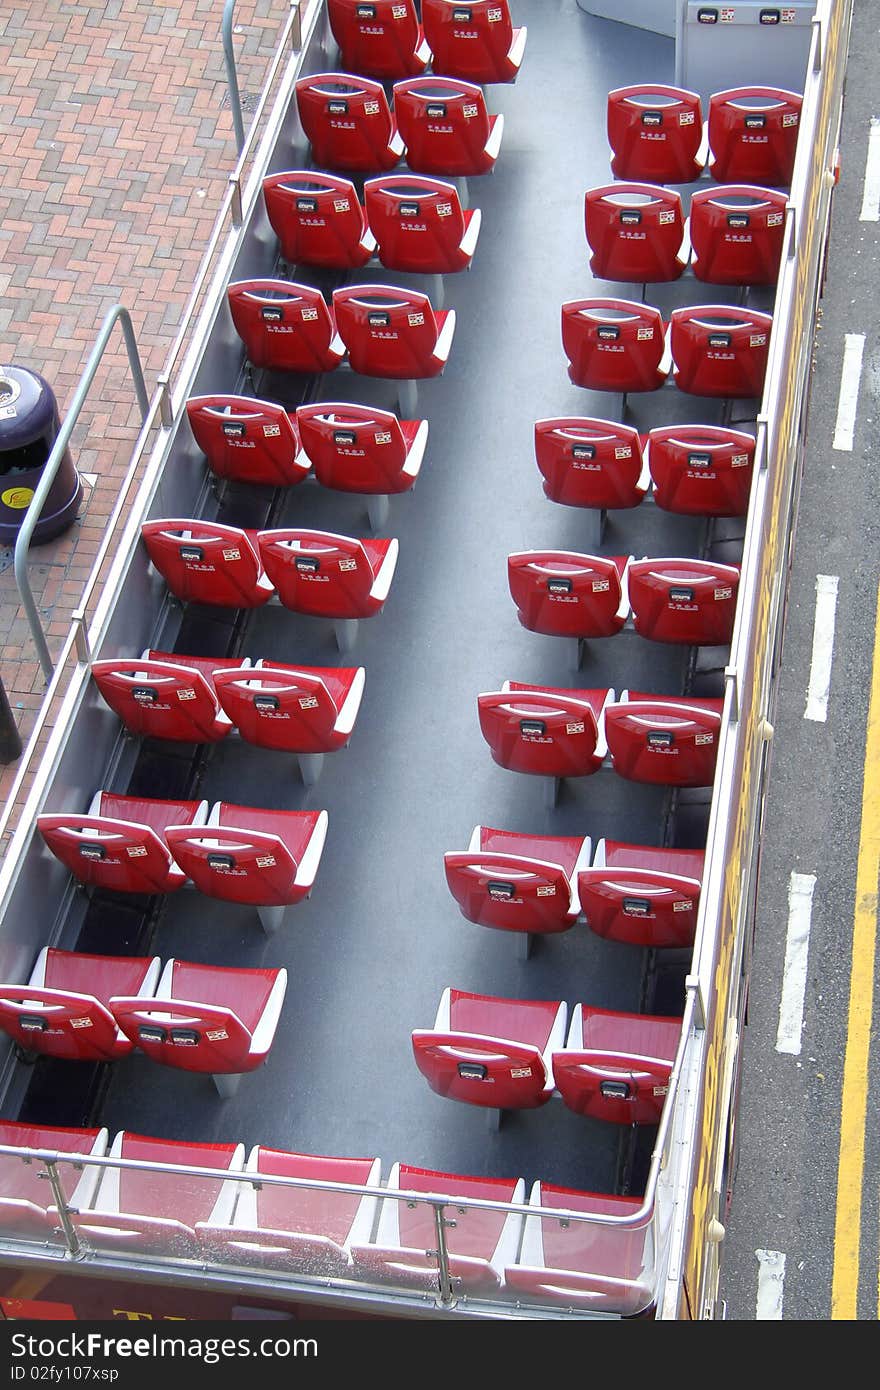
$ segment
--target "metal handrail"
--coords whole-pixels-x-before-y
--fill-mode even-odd
[[[243,120],[233,42],[233,17],[236,0],[226,0],[222,20],[222,36],[233,124],[238,154],[242,154],[245,143]],[[301,45],[300,0],[290,0],[291,14],[288,21],[291,25],[291,39],[294,52],[298,51]],[[264,85],[264,92],[271,81],[271,76]]]
[[[149,412],[149,398],[130,315],[122,304],[117,304],[107,314],[70,407],[49,456],[17,537],[14,555],[14,572],[21,600],[46,680],[51,680],[54,667],[28,578],[27,566],[30,543],[45,501],[53,484],[89,389],[93,381],[111,333],[117,321],[121,323],[135,389],[143,422]]]

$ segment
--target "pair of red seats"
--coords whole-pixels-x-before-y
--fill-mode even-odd
[[[567,689],[508,681],[500,689],[477,696],[479,724],[494,761],[508,770],[555,779],[593,775],[607,764],[620,776],[638,783],[684,787],[708,787],[713,784],[724,700],[717,698],[671,697],[626,690],[616,700],[614,689]]]
[[[650,846],[600,839],[593,854],[590,837],[539,835],[476,825],[466,851],[445,853],[444,866],[447,884],[464,918],[479,925],[522,935],[528,955],[529,937],[566,932],[583,916],[592,932],[607,939],[651,949],[684,948],[693,945],[705,855],[704,851]]]
[[[649,496],[662,510],[684,515],[730,517],[747,515],[756,447],[753,435],[722,426],[680,424],[655,428],[645,435],[620,422],[589,417],[573,416],[537,420],[534,430],[535,455],[546,497],[561,504],[599,510],[632,509]]]
[[[579,641],[616,635],[628,627],[652,641],[692,645],[724,645],[730,642],[734,623],[740,573],[740,567],[684,557],[634,559],[629,555],[605,556],[547,550],[511,553],[508,557],[508,584],[522,625],[530,631],[554,636],[573,637]]]
[[[382,82],[350,72],[327,72],[299,78],[295,87],[299,119],[311,150],[312,161],[318,169],[372,175],[389,172],[405,159],[411,172],[441,178],[467,178],[492,173],[500,152],[504,127],[503,114],[490,114],[481,85],[448,76],[419,76],[395,82],[390,103]]]
[[[363,205],[352,181],[341,176],[312,170],[289,170],[265,177],[262,186],[267,215],[279,242],[282,259],[290,266],[305,264],[340,270],[359,269],[375,258],[388,270],[435,275],[460,272],[470,267],[479,237],[482,215],[479,208],[464,209],[455,184],[414,174],[392,174],[365,181]]]
[[[435,73],[461,78],[481,85],[514,82],[521,66],[527,37],[526,27],[514,27],[508,0],[470,0],[465,5],[455,0],[422,0],[420,12],[414,0],[328,0],[328,17],[343,65],[351,71],[389,81],[422,74],[430,66]]]
[[[772,315],[745,307],[715,304],[675,308],[666,323],[659,308],[610,296],[565,302],[561,309],[562,344],[569,363],[568,374],[572,384],[589,389],[624,393],[656,391],[670,378],[678,390],[702,397],[760,399],[769,355]]]
[[[280,924],[285,908],[306,899],[312,891],[326,840],[328,817],[327,811],[278,811],[217,801],[209,810],[207,801],[177,801],[115,794],[97,791],[87,812],[44,813],[37,817],[37,826],[52,853],[87,887],[114,892],[154,895],[176,891],[189,882],[209,897],[256,907],[265,930],[272,931]]]
[[[28,1053],[77,1062],[115,1062],[138,1049],[157,1062],[187,1071],[214,1074],[221,1091],[228,1094],[238,1076],[254,1070],[265,1061],[275,1037],[287,984],[287,970],[226,967],[169,959],[163,968],[158,957],[147,958],[95,955],[43,947],[26,983],[0,983],[0,1029]]]
[[[607,136],[612,152],[611,168],[615,178],[662,184],[694,183],[705,171],[717,182],[757,184],[762,187],[786,187],[791,185],[803,95],[783,88],[766,85],[743,85],[711,94],[705,116],[698,93],[676,86],[642,83],[618,88],[608,93],[606,120]]]
[[[687,218],[678,190],[640,182],[621,182],[591,188],[585,193],[584,214],[586,238],[591,252],[590,267],[595,277],[609,281],[643,284],[676,281],[690,268],[696,280],[710,284],[746,287],[776,284],[783,246],[787,198],[785,192],[737,183],[694,191]]]
[[[346,362],[352,370],[363,375],[402,380],[426,379],[441,376],[449,357],[456,325],[455,310],[435,310],[428,296],[414,289],[378,284],[347,285],[333,291],[330,305],[320,290],[308,285],[272,278],[241,281],[228,285],[227,296],[233,324],[244,345],[250,366],[309,375],[329,372]]]
[[[659,1123],[681,1034],[681,1019],[600,1009],[577,1003],[569,1014],[566,1002],[501,998],[445,988],[431,1029],[414,1029],[411,1038],[415,1062],[435,1093],[497,1112],[540,1108],[556,1095],[576,1114],[617,1124],[646,1125]]]

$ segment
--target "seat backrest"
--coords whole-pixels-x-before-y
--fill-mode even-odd
[[[661,184],[689,183],[697,179],[702,169],[703,114],[699,95],[686,89],[663,84],[626,86],[610,91],[607,102],[607,137],[612,150],[611,170],[615,178]]]
[[[354,184],[345,177],[308,169],[279,172],[264,177],[262,186],[267,215],[278,239],[282,258],[291,267],[301,264],[336,269],[358,268],[366,264],[372,253],[364,209]]]
[[[593,390],[606,390],[618,392],[651,391],[660,388],[666,376],[665,351],[665,326],[660,309],[638,302],[613,298],[592,298],[566,302],[562,305],[561,318],[563,348],[569,361],[569,377],[573,384]]]
[[[480,85],[514,81],[518,71],[522,55],[511,56],[514,45],[514,29],[508,0],[469,0],[463,4],[456,0],[422,0],[422,12],[426,38],[432,50],[432,69],[434,73],[452,75]]]
[[[591,251],[590,268],[597,278],[616,282],[653,283],[677,280],[685,269],[686,257],[681,254],[685,237],[685,221],[681,195],[674,189],[651,184],[619,182],[587,189],[584,205],[586,238]]]
[[[200,671],[175,662],[135,658],[127,659],[117,658],[92,662],[91,674],[103,698],[133,735],[193,743],[210,743],[223,737],[231,730],[228,721],[223,717],[212,685]]]
[[[347,403],[325,402],[297,407],[297,421],[303,449],[313,466],[315,477],[325,487],[364,493],[391,494],[411,486],[411,480],[405,472],[408,456],[408,442],[400,420],[393,412],[376,407]]]
[[[602,839],[598,844],[593,865],[579,871],[577,885],[579,900],[588,926],[597,935],[634,945],[652,948],[692,946],[695,934],[704,859],[704,851],[638,845]]]
[[[687,515],[744,516],[748,510],[756,442],[754,436],[741,431],[711,425],[674,425],[655,428],[648,433],[646,453],[656,504],[665,510]]]
[[[541,837],[510,836],[511,845],[508,852],[473,849],[463,852],[448,852],[443,856],[446,881],[464,917],[477,924],[497,929],[533,933],[556,933],[570,928],[578,914],[576,902],[573,909],[570,877],[564,865],[553,860],[555,842],[549,838],[546,845],[540,843]]]
[[[333,304],[338,332],[347,349],[349,362],[353,370],[362,374],[400,379],[410,379],[436,375],[433,357],[439,333],[438,319],[427,295],[417,290],[377,284],[346,285],[333,291]]]
[[[695,278],[706,283],[745,286],[774,285],[777,279],[784,241],[787,198],[785,192],[744,184],[725,185],[696,190],[691,197],[689,231],[692,250],[692,267]]]
[[[634,560],[628,570],[627,583],[635,630],[641,635],[656,641],[694,645],[722,645],[730,642],[734,623],[740,571],[739,567],[696,559],[670,558]]]
[[[337,619],[370,616],[380,606],[375,599],[374,588],[382,559],[397,541],[361,539],[294,527],[261,532],[259,538],[260,551],[269,577],[276,586],[282,605],[296,612]]]
[[[217,477],[275,487],[293,485],[308,476],[309,467],[299,459],[299,441],[294,419],[283,407],[273,402],[232,395],[211,395],[190,398],[185,405],[195,441],[206,456],[208,466]]]
[[[322,169],[375,173],[391,168],[399,161],[402,149],[394,147],[395,124],[384,88],[380,81],[350,73],[329,72],[302,77],[296,83],[297,106],[303,129],[310,144],[315,165]]]
[[[259,607],[273,596],[273,588],[265,578],[259,554],[249,534],[240,528],[198,519],[157,519],[142,523],[141,535],[152,563],[176,597],[183,601],[235,608]]]
[[[364,187],[365,208],[371,231],[377,239],[379,260],[389,269],[405,272],[440,274],[460,270],[464,261],[461,248],[466,222],[457,187],[451,183],[415,174],[393,174],[367,181]]]
[[[605,732],[613,768],[620,775],[633,781],[676,786],[705,787],[713,783],[721,721],[722,699],[676,698],[624,691],[619,702],[609,704],[605,711]]]
[[[512,1000],[447,989],[442,996],[434,1029],[413,1031],[412,1043],[415,1062],[433,1090],[442,1096],[497,1110],[535,1108],[546,1103],[553,1091],[549,1059],[566,1027],[567,1009],[563,1002]]]
[[[552,1061],[554,1080],[565,1105],[576,1113],[616,1124],[637,1125],[658,1125],[668,1089],[670,1074],[680,1040],[681,1019],[604,1010],[579,1004],[575,1005],[565,1049],[554,1054]]]
[[[227,295],[234,326],[245,347],[248,359],[253,367],[308,374],[325,372],[337,365],[343,355],[334,345],[336,334],[332,313],[320,290],[311,286],[277,279],[253,279],[228,284]]]
[[[553,777],[583,776],[596,772],[605,753],[599,737],[599,718],[609,691],[544,689],[507,681],[503,690],[478,695],[479,725],[495,761],[509,770]]]
[[[170,850],[180,867],[206,895],[256,906],[289,905],[300,900],[312,886],[303,882],[299,867],[323,847],[327,821],[327,811],[275,811],[216,802],[207,825],[170,827],[166,833]]]
[[[5,1237],[57,1242],[62,1238],[57,1232],[58,1216],[52,1209],[53,1195],[44,1164],[26,1161],[14,1155],[2,1153],[0,1157],[0,1226]],[[0,1145],[16,1148],[81,1155],[104,1155],[109,1137],[106,1128],[71,1128],[40,1125],[5,1120],[0,1122]],[[65,1196],[72,1205],[88,1207],[100,1175],[100,1167],[86,1166],[80,1175],[70,1164],[60,1164],[58,1173]]]
[[[406,146],[407,163],[412,171],[442,178],[466,177],[487,172],[494,163],[494,157],[486,154],[493,126],[481,86],[451,77],[437,76],[407,79],[394,85],[394,109],[402,138]]]
[[[142,818],[148,808],[144,799],[103,796],[100,810],[86,815],[45,813],[37,817],[37,825],[48,846],[78,880],[88,885],[114,891],[148,894],[163,893],[181,887],[186,878],[171,856],[164,829],[175,819],[192,824],[202,804],[193,802],[181,803],[157,800],[150,803],[154,825]]]
[[[221,672],[217,679],[218,700],[245,740],[258,746],[299,753],[318,753],[330,751],[340,742],[335,729],[345,694],[362,668],[330,669],[307,668],[274,664],[244,671]]]
[[[341,64],[347,71],[387,80],[393,80],[424,71],[429,54],[424,47],[422,29],[415,0],[338,0],[328,0],[328,15],[333,35],[340,49]]]
[[[802,94],[773,86],[741,86],[710,94],[707,121],[709,152],[709,171],[713,179],[722,182],[742,182],[774,187],[787,187],[791,184],[798,136]]]
[[[772,326],[772,315],[754,310],[723,305],[702,305],[673,309],[670,319],[670,346],[674,367],[673,378],[679,389],[696,395],[726,398],[760,398],[762,393]]]
[[[632,557],[625,556],[603,557],[564,551],[526,551],[508,555],[508,580],[510,592],[517,607],[520,623],[529,630],[549,635],[588,638],[612,635],[621,629],[627,615],[622,583]]]
[[[566,505],[605,509],[625,509],[638,505],[645,496],[649,480],[640,436],[636,428],[614,421],[583,417],[553,417],[537,420],[534,430],[534,444],[537,463],[544,480],[544,492],[552,500]]]

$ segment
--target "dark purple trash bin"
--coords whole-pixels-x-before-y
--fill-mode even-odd
[[[54,392],[44,378],[34,371],[13,365],[0,366],[0,544],[10,546],[14,544],[60,429],[60,421]],[[40,543],[52,539],[69,527],[77,516],[82,497],[82,482],[67,448],[33,533],[33,542]]]

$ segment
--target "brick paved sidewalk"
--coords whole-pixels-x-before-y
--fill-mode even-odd
[[[121,302],[131,314],[149,395],[169,354],[236,157],[221,28],[225,0],[89,0],[10,4],[0,0],[0,129],[3,175],[0,191],[0,362],[37,370],[51,382],[63,419],[108,311]],[[67,633],[137,438],[139,419],[121,333],[115,331],[73,436],[72,453],[86,484],[81,516],[62,537],[31,549],[30,580],[53,656]],[[46,686],[15,584],[10,547],[0,548],[0,674],[23,741],[27,742]],[[284,0],[238,0],[234,14],[235,56],[246,129],[289,8]],[[0,799],[7,799],[15,764],[0,768]]]

